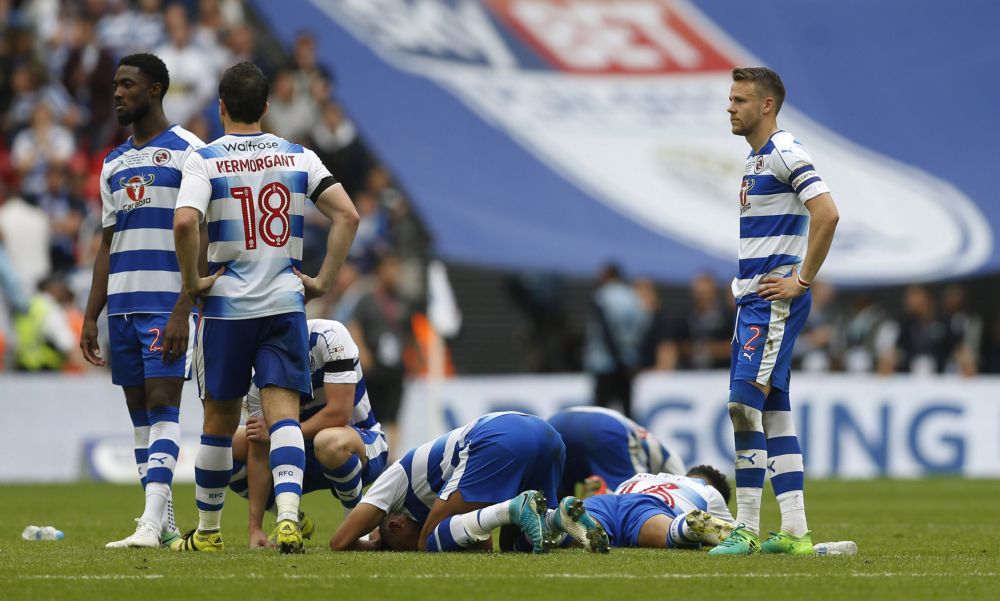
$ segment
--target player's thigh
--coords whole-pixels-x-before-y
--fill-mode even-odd
[[[665,507],[662,500],[648,495],[640,494],[619,495],[619,500],[617,504],[618,540],[620,546],[631,547],[644,546],[648,547],[661,548],[666,546],[666,540],[667,528],[672,520],[672,511]]]
[[[108,317],[109,353],[110,365],[113,384],[127,388],[144,387],[145,376],[143,360],[142,345],[134,325],[134,317],[130,315],[113,315]],[[145,398],[143,394],[141,407],[145,408]],[[139,406],[135,405],[137,411]]]
[[[774,346],[776,349],[774,353],[773,366],[771,373],[770,384],[774,387],[788,392],[789,387],[794,345],[806,322],[811,308],[811,293],[807,291],[806,295],[790,300],[788,308],[788,314],[782,325],[780,340],[775,336]]]
[[[146,403],[145,384],[123,387],[127,408],[130,413],[145,413],[147,410]]]
[[[623,499],[628,497],[624,495],[606,494],[600,494],[583,499],[583,503],[587,513],[603,527],[613,547],[627,546],[621,540],[622,532],[619,508]]]
[[[184,381],[190,377],[190,357],[189,353],[170,361],[165,360],[163,353],[164,338],[169,314],[135,314],[132,321],[142,354],[143,370],[147,392],[147,403],[150,408],[164,406],[178,406],[180,401],[180,392]],[[190,319],[189,327],[193,326],[193,319]]]
[[[242,399],[249,391],[253,367],[254,352],[257,342],[257,319],[235,320],[204,318],[199,325],[195,349],[194,370],[202,398],[219,400]]]
[[[265,420],[269,427],[279,421],[286,419],[293,419],[297,421],[299,417],[300,392],[277,386],[269,385],[261,390],[262,407]]]
[[[219,400],[209,397],[204,400],[203,434],[214,436],[233,437],[239,427],[242,407],[242,399]]]
[[[762,300],[740,306],[737,315],[732,350],[731,381],[757,382],[761,385],[766,385],[770,378],[770,369],[764,363],[765,352],[770,346],[768,337],[771,332],[771,303]]]
[[[640,527],[636,541],[636,546],[644,548],[665,548],[668,534],[669,527],[673,520],[672,518],[664,514],[658,514],[650,517]]]
[[[312,394],[311,372],[309,362],[309,336],[304,313],[291,312],[259,318],[259,329],[253,361],[254,371],[253,381],[262,392],[270,386],[308,395]]]
[[[811,304],[811,297],[807,294],[799,298],[779,300],[771,302],[759,300],[740,306],[737,318],[736,331],[733,345],[731,381],[745,381],[754,383],[763,390],[773,385],[786,390],[789,381],[792,355],[794,344],[805,323]]]
[[[524,429],[532,432],[531,438],[535,444],[535,456],[528,464],[522,476],[518,492],[529,489],[538,490],[542,492],[546,498],[548,507],[554,509],[559,502],[558,491],[566,461],[566,447],[560,435],[548,422],[534,416],[520,416],[527,423]]]
[[[458,463],[451,478],[442,489],[440,496],[447,499],[456,490],[469,502],[497,503],[512,498],[525,489],[541,490],[553,508],[557,502],[556,493],[565,461],[565,448],[559,435],[547,422],[536,417],[517,414],[506,414],[480,424],[470,434],[468,445],[458,453]]]
[[[367,462],[365,450],[365,444],[357,430],[347,426],[326,428],[317,433],[314,439],[314,446],[317,459],[327,467],[332,468],[337,467],[342,464],[353,454],[358,456],[364,466]]]
[[[246,436],[246,428],[240,425],[237,429],[232,439],[232,452],[234,461],[238,461],[243,463],[247,463],[248,451],[248,440]]]
[[[183,377],[155,377],[146,379],[145,386],[147,404],[147,408],[152,409],[169,406],[172,407],[179,407],[180,405],[182,391],[185,380]]]
[[[456,491],[446,499],[437,498],[424,524],[419,539],[418,548],[422,551],[426,550],[426,539],[443,520],[451,516],[464,514],[487,507],[490,503],[480,502],[467,502],[462,496],[461,492]]]

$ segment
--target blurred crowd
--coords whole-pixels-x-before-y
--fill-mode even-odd
[[[272,92],[264,129],[313,149],[352,196],[362,218],[354,245],[330,295],[309,305],[310,317],[329,317],[348,324],[361,348],[365,368],[384,399],[397,404],[403,374],[425,371],[427,271],[433,252],[430,234],[390,171],[376,160],[337,100],[336,77],[318,63],[314,38],[303,33],[286,49],[272,39],[240,0],[0,0],[0,358],[0,369],[80,371],[87,368],[78,349],[78,338],[100,232],[99,176],[104,156],[128,136],[111,112],[111,83],[117,59],[132,52],[152,51],[164,60],[172,78],[163,106],[168,117],[208,142],[222,134],[216,103],[218,77],[229,64],[251,59],[272,79]],[[628,281],[618,268],[609,265],[599,276],[586,311],[574,317],[564,279],[546,274],[522,274],[508,279],[509,298],[525,315],[523,364],[512,368],[538,372],[586,370],[598,376],[598,397],[627,395],[633,375],[643,370],[728,369],[735,307],[726,286],[705,273],[691,281],[686,300],[667,303],[660,287],[647,280]],[[832,286],[817,281],[809,320],[795,347],[795,368],[815,372],[976,374],[1000,372],[1000,330],[967,307],[966,290],[957,283],[937,290],[915,285],[902,290],[901,302],[853,291],[841,298]],[[305,271],[314,273],[325,250],[327,222],[314,208],[307,214],[304,236]]]
[[[970,375],[999,372],[1000,328],[990,336],[983,317],[967,308],[966,288],[960,284],[948,284],[936,292],[924,284],[904,287],[899,302],[885,302],[869,292],[854,291],[844,300],[833,285],[818,280],[812,287],[812,307],[807,322],[794,347],[793,367],[808,372],[945,374]],[[700,274],[690,282],[687,300],[674,307],[666,306],[657,287],[648,280],[625,281],[616,266],[607,266],[597,278],[583,340],[583,367],[593,373],[607,373],[611,371],[729,369],[736,306],[727,286],[708,274]]]
[[[290,48],[284,48],[255,23],[253,13],[239,0],[0,0],[0,331],[0,368],[34,371],[47,370],[79,371],[88,369],[78,349],[79,333],[100,237],[101,206],[99,179],[104,156],[130,134],[112,115],[112,80],[118,59],[133,52],[153,52],[166,63],[172,80],[163,102],[167,118],[208,142],[223,134],[217,108],[217,85],[223,69],[242,60],[254,61],[271,78],[272,92],[264,129],[313,149],[355,200],[362,219],[356,242],[334,291],[309,307],[311,317],[333,317],[352,325],[364,351],[386,374],[401,373],[412,335],[411,318],[423,305],[431,238],[390,172],[373,158],[336,98],[335,77],[318,64],[314,39],[308,34],[299,35]],[[309,204],[304,237],[305,271],[314,273],[325,251],[327,221]]]
[[[523,326],[516,331],[522,370],[534,372],[586,371],[594,376],[594,396],[597,403],[618,406],[628,412],[632,380],[642,371],[729,370],[736,306],[728,284],[705,272],[691,279],[686,290],[664,288],[645,278],[629,280],[619,267],[609,263],[583,291],[559,276],[539,273],[522,273],[507,279],[508,297],[523,317]],[[839,291],[821,279],[812,285],[812,309],[794,347],[793,368],[798,372],[932,375],[953,374],[967,377],[982,373],[1000,373],[1000,314],[983,315],[969,307],[967,291],[976,287],[955,283],[935,286],[915,285],[893,289]]]

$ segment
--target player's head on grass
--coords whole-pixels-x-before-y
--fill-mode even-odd
[[[256,124],[261,120],[267,109],[270,86],[269,80],[257,66],[250,62],[244,61],[227,69],[219,83],[220,113],[224,123],[228,120],[232,122],[244,124]]]
[[[120,59],[113,81],[113,100],[117,119],[121,125],[130,125],[144,120],[150,114],[162,114],[162,100],[169,87],[170,81],[168,69],[159,57],[149,53],[130,54]]]
[[[730,103],[728,111],[731,115],[732,134],[746,136],[751,135],[760,128],[774,129],[777,115],[785,99],[785,87],[779,75],[771,69],[764,67],[740,67],[732,70],[733,83],[730,94]]]
[[[395,551],[417,551],[421,526],[415,521],[402,513],[395,513],[386,516],[379,524],[379,534],[383,549]]]
[[[701,479],[714,488],[719,492],[727,505],[731,496],[731,488],[726,476],[717,469],[708,465],[703,464],[690,468],[686,476]]]

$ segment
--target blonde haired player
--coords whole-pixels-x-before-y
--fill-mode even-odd
[[[806,149],[791,133],[779,130],[776,120],[785,96],[784,84],[775,72],[763,67],[733,69],[729,109],[732,134],[744,136],[752,150],[746,160],[739,198],[740,239],[739,272],[732,285],[738,308],[732,351],[729,411],[734,430],[736,454],[737,528],[725,542],[709,552],[714,555],[742,555],[754,553],[811,554],[813,550],[805,515],[802,454],[791,417],[789,390],[792,347],[808,316],[811,300],[809,289],[830,249],[839,215],[826,184],[820,178]],[[781,528],[761,545],[759,518],[764,477],[769,476],[782,514]]]

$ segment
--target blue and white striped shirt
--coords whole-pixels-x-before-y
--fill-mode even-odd
[[[807,246],[809,213],[803,203],[829,190],[814,169],[811,158],[800,142],[791,133],[779,131],[756,153],[752,152],[747,158],[740,193],[740,230],[739,271],[732,283],[732,291],[739,305],[758,299],[756,291],[760,280],[769,275],[786,276],[793,266],[801,265]]]
[[[107,154],[101,173],[102,227],[115,227],[115,232],[111,242],[107,306],[109,315],[137,313],[170,313],[178,299],[181,283],[173,236],[173,217],[181,181],[182,167],[193,151],[203,146],[203,142],[190,132],[176,125],[162,132],[143,147],[136,147],[130,139]]]
[[[640,473],[622,483],[613,493],[618,495],[635,494],[642,494],[653,497],[662,502],[668,515],[676,517],[695,509],[706,511],[715,517],[732,524],[734,519],[720,492],[698,478],[666,473]]]
[[[485,415],[434,440],[409,451],[405,456],[382,473],[367,492],[361,502],[375,506],[390,515],[401,510],[419,523],[423,523],[428,516],[431,508],[438,497],[446,498],[447,494],[455,490],[465,468],[465,459],[468,454],[467,447],[476,428],[502,415],[516,414],[518,412],[498,412]]]
[[[583,427],[579,428],[582,432],[559,432],[565,437],[578,437],[593,436],[595,432],[604,430],[599,427],[599,420],[612,420],[620,426],[628,445],[628,451],[635,473],[649,472],[653,473],[662,472],[677,474],[685,473],[686,469],[682,459],[678,454],[672,453],[664,444],[645,428],[617,411],[597,406],[575,406],[566,408],[562,412],[593,416],[586,424],[593,427],[589,432]]]
[[[321,181],[332,176],[312,151],[271,134],[226,135],[194,153],[185,165],[183,181],[177,207],[197,208],[208,224],[208,257],[210,273],[225,265],[226,270],[206,296],[203,313],[206,318],[245,319],[291,312],[304,312],[304,290],[301,281],[291,269],[301,267],[305,198],[312,195]]]

